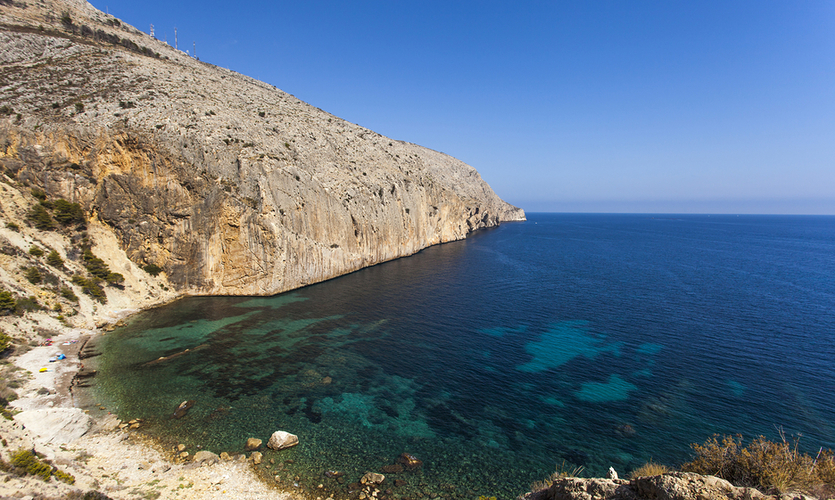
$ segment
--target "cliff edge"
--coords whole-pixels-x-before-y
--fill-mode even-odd
[[[118,251],[139,268],[151,265],[163,270],[168,285],[181,294],[204,295],[227,294],[270,295],[331,278],[365,267],[415,253],[428,246],[461,239],[474,230],[524,218],[524,211],[501,200],[472,167],[447,155],[409,143],[393,140],[327,113],[263,82],[199,61],[78,0],[0,1],[0,171],[24,193],[31,188],[42,189],[50,200],[61,199],[80,204],[89,220],[118,241]]]

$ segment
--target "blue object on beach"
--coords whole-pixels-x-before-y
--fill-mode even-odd
[[[65,354],[62,353],[57,356],[57,360],[61,360],[66,359],[66,358]]]

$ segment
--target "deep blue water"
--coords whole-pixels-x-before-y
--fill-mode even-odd
[[[690,457],[689,443],[703,442],[714,433],[778,438],[780,428],[788,435],[802,434],[801,445],[812,452],[835,443],[835,217],[778,216],[529,214],[530,220],[476,233],[466,240],[430,248],[416,255],[272,298],[192,298],[137,315],[125,327],[103,337],[94,397],[123,418],[145,418],[148,431],[170,440],[217,451],[241,452],[247,436],[266,438],[278,428],[300,435],[300,446],[268,455],[283,464],[282,481],[290,487],[298,475],[303,489],[323,483],[341,499],[349,482],[392,463],[405,451],[424,461],[422,470],[391,475],[408,483],[394,488],[394,497],[438,493],[454,499],[485,495],[513,498],[558,467],[584,466],[587,475],[601,475],[610,465],[623,474],[651,459],[676,466]],[[195,407],[181,420],[169,418],[178,402],[195,399]],[[323,476],[327,469],[345,472],[345,485]],[[159,363],[147,363],[187,349],[187,354]]]

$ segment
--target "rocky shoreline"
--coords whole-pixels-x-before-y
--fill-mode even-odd
[[[52,478],[45,481],[40,478],[0,472],[0,498],[68,498],[95,490],[111,498],[237,498],[258,499],[294,497],[258,479],[245,455],[241,454],[225,460],[207,460],[197,454],[186,459],[174,457],[174,451],[165,451],[158,443],[142,434],[139,423],[120,422],[116,416],[108,413],[96,417],[74,406],[72,388],[77,382],[83,360],[77,358],[85,340],[101,333],[94,330],[66,329],[46,342],[26,352],[3,360],[31,374],[16,390],[18,397],[9,406],[15,414],[13,420],[0,419],[0,456],[8,463],[13,452],[21,449],[34,450],[55,466],[74,477],[74,484],[67,484]],[[67,358],[48,362],[56,353],[63,353]]]

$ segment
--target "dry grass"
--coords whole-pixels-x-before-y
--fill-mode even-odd
[[[695,459],[683,465],[682,470],[696,473],[716,475],[738,486],[754,487],[768,493],[803,492],[824,498],[835,494],[835,458],[832,451],[821,449],[815,457],[798,451],[798,438],[789,443],[781,433],[781,442],[772,442],[761,436],[754,440],[747,446],[743,446],[742,436],[714,436],[701,445],[695,444],[691,445],[696,454]]]
[[[670,471],[670,470],[667,466],[649,461],[651,462],[646,463],[640,467],[632,471],[629,478],[634,479],[640,477],[651,476],[655,476],[664,474]]]
[[[530,491],[535,492],[548,488],[556,481],[560,479],[572,477],[580,477],[580,475],[583,471],[585,467],[579,466],[572,469],[568,468],[564,460],[562,464],[557,466],[556,471],[542,481],[536,481],[530,485]]]

